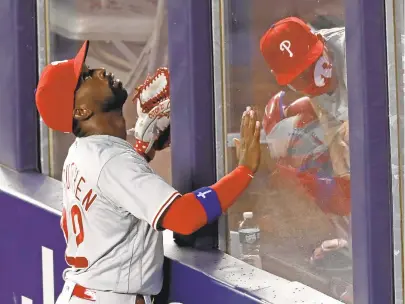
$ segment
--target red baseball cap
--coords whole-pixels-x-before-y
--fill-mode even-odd
[[[260,48],[265,60],[271,69],[276,78],[277,82],[281,85],[285,85],[289,83],[308,68],[312,64],[322,55],[324,48],[324,44],[305,22],[298,18],[294,17],[290,17],[281,20],[270,27],[260,40]]]
[[[68,133],[72,132],[74,101],[74,94],[80,78],[83,64],[86,58],[89,45],[89,41],[86,40],[74,59],[53,62],[47,65],[43,70],[36,89],[36,106],[43,120],[48,127],[54,130]]]

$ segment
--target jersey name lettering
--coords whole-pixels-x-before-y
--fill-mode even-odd
[[[84,210],[87,212],[95,200],[98,194],[93,194],[94,190],[86,186],[86,179],[80,175],[80,172],[77,167],[75,163],[72,163],[67,165],[64,171],[64,187],[66,191],[71,191],[75,196],[78,201],[84,206]]]

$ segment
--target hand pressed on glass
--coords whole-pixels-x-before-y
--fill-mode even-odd
[[[235,138],[234,141],[236,147],[236,151],[237,157],[239,161],[239,165],[248,167],[254,173],[256,172],[260,163],[260,128],[261,124],[258,120],[257,110],[250,107],[247,107],[245,112],[243,113],[241,121],[240,136],[241,139],[239,140]]]

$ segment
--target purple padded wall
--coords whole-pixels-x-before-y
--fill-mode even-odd
[[[346,0],[346,38],[350,131],[352,217],[355,303],[380,304],[394,303],[393,271],[392,206],[390,199],[391,195],[390,156],[387,79],[387,61],[385,31],[385,13],[384,0]]]
[[[214,123],[213,104],[212,55],[211,20],[211,11],[210,0],[189,1],[179,0],[171,0],[167,2],[168,12],[169,42],[169,62],[171,81],[171,95],[173,102],[171,106],[171,122],[172,138],[171,142],[173,175],[173,184],[181,191],[189,191],[194,188],[209,185],[215,181],[215,169],[214,134],[213,127]]]
[[[34,100],[34,90],[36,86],[37,74],[36,33],[35,0],[5,0],[0,2],[0,39],[1,43],[0,54],[0,65],[2,69],[0,76],[0,143],[0,163],[7,166],[20,171],[25,170],[36,169],[38,165],[37,139],[37,117]]]
[[[190,1],[184,0],[169,0],[167,4],[168,13],[169,55],[169,63],[171,82],[171,118],[172,182],[174,187],[183,193],[189,192],[204,186],[208,186],[216,182],[215,161],[214,107],[213,94],[212,59],[211,10],[211,0]],[[217,224],[213,223],[204,227],[191,236],[180,236],[175,234],[176,239],[179,243],[205,249],[217,247],[217,237],[218,233]]]
[[[0,303],[21,303],[21,296],[31,299],[35,303],[43,303],[43,286],[42,267],[54,267],[54,280],[46,283],[54,287],[54,300],[60,294],[63,285],[62,272],[66,265],[64,258],[65,243],[63,235],[59,226],[59,216],[51,213],[18,198],[12,196],[0,190],[0,237],[1,241],[0,250]],[[53,260],[43,260],[41,251],[43,246],[53,251]]]

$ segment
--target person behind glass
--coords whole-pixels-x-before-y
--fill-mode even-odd
[[[315,249],[310,261],[317,265],[330,253],[336,250],[349,249],[347,256],[350,260],[351,237],[350,226],[350,178],[347,79],[345,53],[345,29],[341,27],[314,31],[302,19],[291,17],[278,21],[269,28],[260,40],[260,50],[278,84],[286,90],[290,89],[305,96],[289,104],[284,104],[284,91],[280,92],[271,98],[265,110],[263,125],[268,139],[272,141],[272,148],[282,146],[281,142],[288,141],[284,154],[289,156],[288,161],[278,163],[278,171],[286,176],[297,178],[307,191],[315,200],[320,208],[328,215],[335,227],[338,238],[323,242],[321,246]],[[271,155],[276,157],[277,153]]]
[[[44,68],[36,90],[36,102],[39,113],[48,127],[56,131],[74,133],[76,139],[70,148],[63,168],[63,213],[61,224],[67,244],[65,260],[70,266],[64,273],[65,286],[56,303],[151,303],[151,298],[161,291],[163,274],[163,243],[162,230],[167,229],[187,236],[216,219],[229,208],[248,186],[260,163],[260,125],[256,111],[248,107],[241,117],[240,165],[213,185],[182,195],[155,173],[148,163],[160,148],[154,145],[147,154],[138,153],[126,139],[127,133],[122,109],[127,97],[127,92],[119,80],[102,68],[91,69],[84,64],[89,44],[87,40],[74,59],[50,63]],[[160,143],[161,148],[169,145]]]

